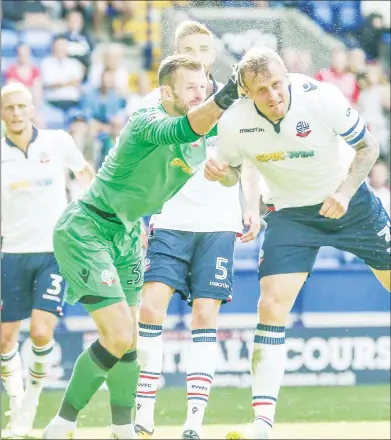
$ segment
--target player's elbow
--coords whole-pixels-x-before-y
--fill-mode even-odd
[[[368,129],[367,129],[365,134],[361,142],[356,146],[356,150],[358,151],[364,149],[368,155],[370,155],[373,160],[377,160],[380,154],[380,149],[379,145],[377,141]]]

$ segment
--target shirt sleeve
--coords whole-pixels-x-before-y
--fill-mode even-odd
[[[327,124],[334,132],[342,137],[349,145],[354,146],[363,139],[367,129],[365,123],[363,120],[338,88],[328,83],[325,87],[323,97],[323,109],[324,111],[323,116]]]
[[[241,165],[243,161],[243,158],[235,142],[235,135],[231,128],[236,124],[232,124],[230,116],[229,118],[229,113],[225,113],[221,118],[217,126],[218,138],[218,152],[217,156],[219,161],[226,161],[232,167],[237,167]]]
[[[62,155],[64,162],[64,166],[74,172],[78,172],[82,171],[85,167],[85,160],[82,154],[76,145],[72,137],[67,133],[61,130],[60,129],[61,143],[60,141]]]
[[[144,142],[155,145],[160,145],[181,144],[194,142],[200,138],[201,136],[193,131],[188,120],[187,116],[177,117],[170,117],[156,109],[156,112],[141,112],[133,115],[133,124],[132,133],[135,137],[137,141]]]

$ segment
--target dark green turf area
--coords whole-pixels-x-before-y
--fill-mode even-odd
[[[386,385],[374,386],[336,387],[286,387],[281,390],[276,418],[277,422],[313,422],[356,421],[385,421],[390,420],[390,388]],[[205,424],[246,423],[252,421],[251,394],[250,389],[222,388],[214,388],[211,393],[209,406],[207,410],[205,420]],[[156,411],[156,425],[179,425],[184,422],[186,414],[186,389],[167,389],[158,391]],[[92,400],[86,409],[79,416],[79,426],[107,426],[110,422],[108,392],[100,391]],[[43,428],[58,410],[63,393],[63,391],[47,391],[42,395],[35,425],[36,428]],[[8,408],[8,398],[2,392],[2,428],[6,423],[4,413]]]

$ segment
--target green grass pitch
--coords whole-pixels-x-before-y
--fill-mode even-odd
[[[280,393],[276,417],[276,421],[281,423],[304,422],[372,421],[390,421],[390,385],[375,385],[373,386],[335,387],[284,387]],[[252,420],[251,395],[250,389],[223,388],[216,388],[211,391],[209,404],[205,418],[205,424],[236,424],[247,423]],[[159,391],[157,396],[156,413],[156,425],[180,425],[184,422],[186,415],[186,389],[180,389],[167,388]],[[110,424],[109,397],[107,391],[99,391],[87,407],[80,415],[78,425],[81,427],[106,426]],[[64,391],[50,390],[42,393],[35,428],[43,428],[55,414],[59,407]],[[8,398],[2,391],[2,418],[1,427],[5,428],[6,420],[3,413],[8,409]]]

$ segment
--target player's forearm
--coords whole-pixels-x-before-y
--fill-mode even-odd
[[[237,168],[229,167],[228,171],[224,178],[219,180],[219,183],[224,186],[229,187],[233,186],[237,184],[240,178],[240,170]]]
[[[342,182],[337,191],[338,193],[342,193],[351,198],[356,192],[363,182],[364,182],[373,166],[378,158],[379,154],[379,149],[378,145],[371,134],[367,131],[366,135],[360,143],[355,146],[356,150],[356,155],[351,165],[346,179]]]
[[[194,110],[188,113],[188,119],[193,131],[201,135],[207,134],[215,125],[225,110],[229,108],[239,97],[238,86],[239,84],[237,74],[234,73],[232,77],[227,82],[222,89],[212,96],[203,104]]]
[[[254,212],[259,212],[261,195],[260,193],[259,178],[259,174],[257,169],[253,165],[246,161],[244,161],[242,165],[242,169],[241,180],[243,189],[243,193],[249,209]]]
[[[205,103],[198,107],[190,111],[187,115],[188,120],[191,127],[193,131],[201,136],[207,134],[216,124],[221,115],[223,114],[224,110],[219,107],[214,100],[212,96]]]

